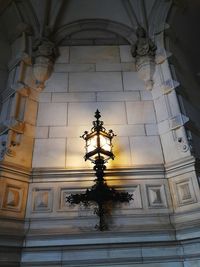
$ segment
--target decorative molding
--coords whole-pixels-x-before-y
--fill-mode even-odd
[[[194,190],[191,177],[187,179],[182,181],[175,182],[175,187],[177,198],[177,205],[180,206],[192,204],[197,202],[197,201]]]
[[[180,113],[180,114],[169,119],[169,122],[171,130],[175,130],[181,127],[190,120],[189,119],[189,118],[184,115]]]
[[[21,181],[28,182],[30,181],[31,173],[30,169],[19,165],[6,162],[1,162],[0,165],[0,173],[1,177],[12,178],[10,179]]]
[[[158,65],[164,63],[165,61],[166,60],[173,55],[172,54],[172,53],[168,51],[163,48],[159,48],[159,49],[156,54],[155,59],[156,64]]]
[[[23,218],[24,217],[26,204],[27,196],[28,184],[25,182],[20,181],[9,178],[2,177],[1,180],[1,191],[0,200],[1,204],[0,211],[0,215],[7,217],[19,218]]]
[[[91,169],[81,169],[83,170],[75,169],[63,169],[55,168],[57,169],[45,168],[33,168],[31,176],[32,176],[32,182],[41,182],[45,180],[47,182],[59,182],[63,181],[67,182],[76,181],[78,176],[82,181],[86,182],[87,181],[92,182],[94,179],[94,171]],[[162,164],[155,165],[140,165],[130,168],[119,168],[107,169],[105,175],[106,179],[111,180],[109,181],[119,180],[119,178],[123,176],[123,180],[127,181],[135,179],[143,179],[147,178],[151,179],[163,179],[165,174],[164,165]]]
[[[26,88],[23,87],[16,91],[15,92],[14,94],[10,96],[7,114],[9,114],[7,120],[0,124],[0,145],[1,149],[0,154],[0,160],[3,160],[5,155],[10,156],[15,156],[15,146],[16,146],[20,145],[21,141],[21,137],[24,132],[25,125],[24,118],[27,98],[31,91]]]
[[[22,200],[24,192],[24,188],[18,187],[19,186],[14,186],[11,184],[6,184],[6,185],[3,202],[2,209],[9,210],[17,212],[20,212],[22,208]]]
[[[161,86],[164,94],[168,94],[172,92],[172,90],[173,90],[180,85],[180,83],[174,80],[170,79],[169,79],[165,81],[164,81],[162,85]]]
[[[109,32],[112,32],[122,37],[129,42],[132,43],[135,41],[135,33],[134,33],[132,28],[119,22],[112,21],[103,19],[81,19],[81,20],[74,22],[70,23],[59,28],[54,34],[54,40],[56,40],[56,44],[62,45],[64,42],[66,37],[70,37],[72,35],[76,32],[80,31],[80,29],[86,30],[84,31],[97,29]]]
[[[167,203],[165,191],[165,186],[163,185],[146,185],[146,190],[147,194],[148,204],[149,208],[167,208]]]
[[[53,192],[52,188],[37,188],[39,187],[32,189],[32,211],[35,212],[52,212],[53,204]]]
[[[71,206],[69,202],[66,202],[66,198],[72,194],[70,193],[81,193],[76,190],[70,190],[69,192],[69,188],[65,187],[61,187],[60,189],[59,187],[59,200],[58,211],[79,211],[77,210],[81,207],[76,206],[78,205]]]

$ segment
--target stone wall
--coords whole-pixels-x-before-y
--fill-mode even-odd
[[[133,59],[130,53],[130,46],[88,46],[80,47],[60,47],[60,56],[57,60],[54,68],[54,72],[50,79],[47,81],[45,90],[40,95],[37,124],[37,129],[33,159],[33,168],[44,167],[75,168],[85,168],[90,166],[83,161],[84,151],[84,141],[78,137],[86,130],[90,130],[92,123],[94,113],[98,107],[102,115],[103,120],[107,129],[113,129],[117,136],[113,140],[115,159],[109,166],[129,167],[131,166],[151,164],[163,164],[163,158],[160,140],[157,129],[155,109],[152,99],[151,93],[145,90],[143,83],[138,77],[135,71]]]

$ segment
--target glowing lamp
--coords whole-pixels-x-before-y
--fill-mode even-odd
[[[106,130],[103,126],[103,121],[99,120],[101,116],[99,111],[97,110],[95,114],[96,121],[93,121],[93,127],[91,128],[91,132],[85,131],[84,134],[81,136],[86,142],[85,150],[86,148],[85,160],[89,160],[93,162],[93,163],[97,162],[95,161],[101,159],[105,162],[104,163],[108,161],[110,159],[114,159],[114,155],[112,151],[112,138],[115,136],[112,130],[106,131]]]
[[[114,155],[112,151],[112,138],[115,136],[112,130],[107,131],[103,126],[103,121],[99,120],[101,116],[99,111],[97,110],[95,114],[96,121],[93,121],[93,127],[91,128],[91,132],[85,131],[81,137],[85,140],[86,144],[85,146],[86,152],[85,157],[84,155],[85,160],[90,160],[94,164],[94,168],[96,177],[94,185],[91,188],[87,189],[85,193],[76,194],[72,194],[66,197],[66,201],[73,205],[76,204],[82,204],[86,207],[88,207],[90,203],[96,204],[95,205],[94,213],[99,217],[99,224],[96,225],[96,228],[101,231],[107,230],[108,226],[106,220],[106,215],[109,216],[110,208],[114,203],[118,202],[125,203],[129,203],[133,199],[131,194],[127,192],[121,192],[117,191],[113,188],[108,186],[104,178],[104,172],[106,169],[105,163],[110,159],[114,159]]]

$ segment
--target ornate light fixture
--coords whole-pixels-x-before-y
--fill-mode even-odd
[[[108,228],[105,218],[105,216],[109,214],[110,208],[114,202],[124,202],[129,203],[129,201],[133,199],[131,194],[127,192],[118,192],[113,188],[108,186],[104,178],[104,171],[106,168],[105,163],[110,159],[114,159],[114,155],[112,151],[112,140],[115,135],[111,129],[107,132],[103,125],[103,121],[99,120],[101,116],[99,111],[97,110],[95,114],[96,121],[93,121],[93,126],[89,134],[86,130],[81,137],[85,140],[86,144],[85,148],[86,148],[85,160],[90,160],[94,164],[95,164],[93,169],[95,170],[96,179],[94,180],[95,184],[89,189],[87,189],[85,193],[81,194],[71,194],[70,196],[66,197],[66,201],[72,204],[78,204],[82,203],[86,207],[88,207],[90,203],[95,203],[96,205],[94,212],[99,218],[99,224],[95,226],[99,231],[107,230]]]

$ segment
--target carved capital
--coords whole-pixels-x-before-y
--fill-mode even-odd
[[[24,33],[28,35],[32,35],[33,32],[31,26],[23,22],[21,22],[16,26],[15,33],[17,37],[18,37],[22,35]]]
[[[54,43],[47,37],[41,37],[43,38],[36,39],[34,44],[33,47],[33,62],[34,60],[33,68],[33,72],[36,79],[37,85],[39,87],[43,89],[45,81],[49,78],[52,72],[55,59],[57,55],[57,49]]]
[[[153,42],[147,35],[145,30],[141,27],[139,27],[136,32],[137,36],[137,40],[135,44],[132,45],[131,52],[132,55],[135,59],[136,69],[138,73],[140,79],[142,79],[145,83],[146,89],[148,90],[152,90],[153,86],[153,75],[155,71],[155,55],[157,47],[156,46]]]

